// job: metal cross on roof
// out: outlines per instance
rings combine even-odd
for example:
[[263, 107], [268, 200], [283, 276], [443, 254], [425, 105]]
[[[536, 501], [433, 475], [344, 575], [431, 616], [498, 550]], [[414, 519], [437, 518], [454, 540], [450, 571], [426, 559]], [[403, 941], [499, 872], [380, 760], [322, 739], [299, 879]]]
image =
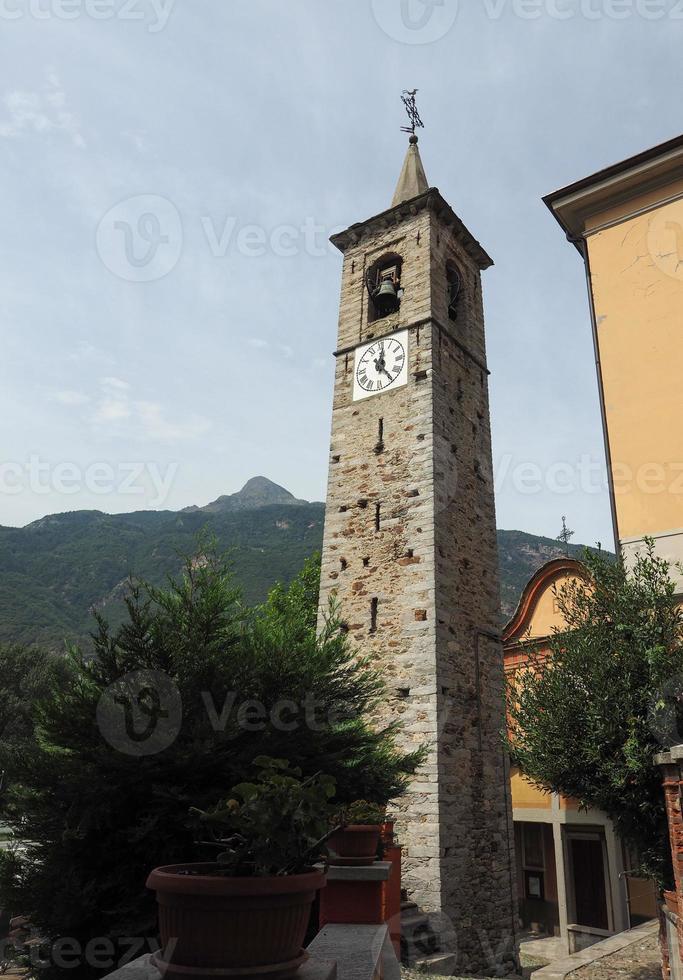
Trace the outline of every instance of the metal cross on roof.
[[417, 128], [424, 128], [424, 124], [421, 118], [416, 105], [416, 97], [418, 89], [410, 91], [405, 89], [401, 96], [403, 102], [410, 121], [410, 126], [401, 126], [401, 130], [414, 136]]
[[569, 545], [571, 540], [574, 536], [575, 532], [569, 530], [565, 515], [562, 518], [562, 530], [560, 534], [557, 538], [558, 541], [564, 543], [567, 556], [569, 556]]

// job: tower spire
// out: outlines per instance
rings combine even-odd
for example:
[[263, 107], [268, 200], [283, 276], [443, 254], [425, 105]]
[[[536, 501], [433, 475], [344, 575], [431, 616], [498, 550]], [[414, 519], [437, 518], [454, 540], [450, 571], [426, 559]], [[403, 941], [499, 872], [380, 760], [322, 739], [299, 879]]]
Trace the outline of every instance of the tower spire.
[[410, 121], [410, 125], [401, 127], [403, 132], [410, 133], [409, 146], [392, 203], [392, 207], [420, 195], [428, 190], [429, 186], [418, 148], [417, 128], [425, 128], [416, 105], [417, 89], [410, 91], [405, 89], [401, 97]]
[[392, 202], [392, 208], [429, 190], [429, 186], [418, 148], [418, 137], [413, 134], [410, 138], [410, 143]]

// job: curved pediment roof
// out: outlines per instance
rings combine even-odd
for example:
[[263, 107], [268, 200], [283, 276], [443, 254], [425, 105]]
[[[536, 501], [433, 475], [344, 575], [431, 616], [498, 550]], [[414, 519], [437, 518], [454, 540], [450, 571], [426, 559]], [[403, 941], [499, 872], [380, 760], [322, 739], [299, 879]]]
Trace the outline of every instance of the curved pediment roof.
[[[587, 580], [588, 574], [585, 564], [569, 557], [554, 559], [543, 565], [531, 578], [525, 587], [515, 612], [503, 631], [503, 645], [507, 647], [529, 640], [543, 639], [551, 635], [553, 626], [562, 627], [562, 615], [558, 611], [554, 615], [547, 609], [542, 609], [543, 604], [547, 605], [553, 589], [559, 581], [580, 577]], [[541, 622], [534, 622], [539, 617]]]

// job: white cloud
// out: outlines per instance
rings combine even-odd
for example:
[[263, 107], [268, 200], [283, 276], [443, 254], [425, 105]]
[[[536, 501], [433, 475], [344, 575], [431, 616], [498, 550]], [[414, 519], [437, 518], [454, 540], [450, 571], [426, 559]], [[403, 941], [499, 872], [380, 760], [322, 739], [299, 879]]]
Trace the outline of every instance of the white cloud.
[[148, 439], [170, 442], [193, 439], [205, 433], [210, 427], [210, 421], [198, 415], [190, 415], [180, 422], [170, 422], [165, 419], [162, 406], [155, 402], [142, 401], [133, 403], [145, 435]]
[[97, 361], [111, 364], [114, 360], [110, 355], [94, 346], [94, 345], [86, 341], [81, 341], [75, 349], [66, 354], [66, 360], [75, 362], [88, 361]]
[[190, 414], [176, 421], [167, 419], [164, 406], [157, 401], [133, 399], [131, 385], [124, 380], [116, 377], [106, 377], [99, 380], [100, 389], [96, 407], [90, 418], [90, 423], [99, 428], [110, 428], [114, 434], [130, 439], [163, 442], [167, 443], [195, 439], [209, 430], [211, 424], [209, 420], [196, 414]]
[[98, 406], [92, 420], [97, 424], [116, 422], [128, 419], [132, 414], [129, 402], [129, 393], [130, 386], [127, 382], [115, 377], [105, 377], [100, 380], [101, 395]]
[[103, 388], [116, 391], [127, 391], [131, 387], [129, 383], [121, 379], [114, 377], [106, 377], [101, 379], [100, 383]]
[[93, 419], [97, 423], [102, 423], [113, 422], [126, 419], [130, 417], [131, 411], [125, 399], [104, 398], [100, 403]]
[[18, 90], [7, 92], [2, 99], [8, 118], [0, 121], [0, 136], [9, 139], [16, 138], [26, 132], [41, 134], [56, 133], [60, 132], [69, 135], [76, 146], [84, 149], [86, 144], [74, 115], [67, 110], [66, 95], [55, 72], [48, 70], [42, 91], [24, 91]]
[[247, 342], [249, 346], [259, 350], [276, 350], [284, 357], [288, 359], [292, 358], [294, 355], [294, 350], [290, 345], [279, 343], [273, 346], [270, 341], [262, 338], [252, 337]]
[[90, 401], [89, 396], [84, 393], [73, 390], [60, 390], [52, 394], [52, 399], [60, 404], [71, 407], [83, 405]]
[[138, 152], [143, 153], [148, 149], [148, 145], [147, 134], [143, 131], [123, 131], [122, 136], [130, 141], [134, 146]]

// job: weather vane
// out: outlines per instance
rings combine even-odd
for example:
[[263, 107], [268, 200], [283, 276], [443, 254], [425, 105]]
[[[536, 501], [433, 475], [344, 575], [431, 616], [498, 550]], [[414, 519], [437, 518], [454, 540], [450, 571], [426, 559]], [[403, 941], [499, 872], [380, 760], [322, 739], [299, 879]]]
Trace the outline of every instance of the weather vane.
[[401, 97], [410, 121], [410, 126], [402, 126], [401, 130], [416, 137], [416, 129], [425, 127], [421, 118], [416, 105], [416, 97], [418, 89], [410, 91], [404, 90]]
[[566, 520], [566, 516], [562, 516], [562, 532], [558, 535], [557, 540], [565, 544], [567, 557], [569, 555], [569, 545], [571, 540], [574, 536], [575, 532], [569, 530]]

